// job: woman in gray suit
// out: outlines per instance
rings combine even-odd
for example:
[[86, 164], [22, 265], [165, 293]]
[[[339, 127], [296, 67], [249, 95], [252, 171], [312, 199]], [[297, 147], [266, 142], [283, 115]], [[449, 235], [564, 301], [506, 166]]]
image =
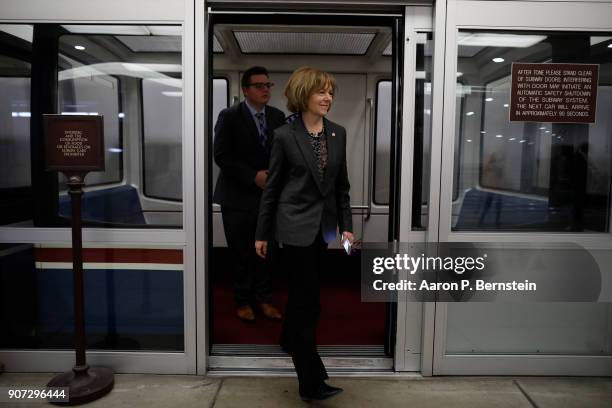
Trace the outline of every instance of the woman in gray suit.
[[319, 277], [323, 255], [329, 242], [336, 239], [339, 230], [343, 240], [353, 241], [349, 188], [346, 160], [346, 132], [343, 127], [330, 121], [325, 118], [331, 107], [336, 80], [329, 74], [310, 67], [303, 67], [296, 70], [290, 77], [285, 89], [288, 109], [297, 114], [294, 121], [275, 130], [272, 143], [268, 177], [260, 205], [256, 236], [255, 248], [258, 255], [265, 258], [267, 251], [267, 242], [273, 238], [282, 243], [287, 261], [286, 269], [289, 274], [289, 298], [281, 335], [281, 347], [291, 355], [298, 376], [300, 397], [304, 400], [324, 399], [341, 392], [340, 388], [329, 386], [323, 381], [329, 378], [316, 348], [316, 330], [320, 313]]

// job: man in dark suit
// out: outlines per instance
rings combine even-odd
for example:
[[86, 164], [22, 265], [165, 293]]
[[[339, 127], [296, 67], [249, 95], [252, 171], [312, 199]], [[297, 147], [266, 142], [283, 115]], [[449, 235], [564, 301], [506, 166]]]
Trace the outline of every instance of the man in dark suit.
[[271, 269], [268, 262], [256, 257], [253, 250], [260, 198], [267, 180], [272, 130], [284, 124], [285, 116], [281, 110], [266, 105], [270, 98], [271, 83], [266, 69], [262, 67], [253, 67], [245, 71], [242, 77], [241, 85], [245, 101], [224, 110], [220, 113], [215, 127], [214, 150], [214, 158], [221, 171], [215, 189], [213, 201], [221, 205], [222, 216], [225, 234], [230, 251], [235, 301], [238, 305], [237, 314], [240, 319], [250, 321], [256, 319], [252, 305], [257, 305], [267, 318], [281, 319], [281, 314], [271, 303]]

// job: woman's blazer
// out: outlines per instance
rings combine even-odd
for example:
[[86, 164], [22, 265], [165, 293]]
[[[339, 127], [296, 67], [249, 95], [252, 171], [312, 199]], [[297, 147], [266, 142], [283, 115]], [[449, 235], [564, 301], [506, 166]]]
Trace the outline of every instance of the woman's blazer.
[[313, 243], [320, 230], [326, 242], [334, 240], [337, 235], [336, 229], [352, 232], [352, 222], [349, 191], [350, 187], [347, 170], [346, 157], [346, 130], [341, 126], [324, 118], [327, 140], [328, 159], [324, 179], [320, 178], [315, 154], [311, 145], [308, 133], [301, 119], [300, 117], [292, 123], [287, 124], [275, 130], [271, 150], [268, 179], [261, 200], [256, 235], [257, 240], [269, 241], [273, 238], [282, 243], [297, 246], [307, 246]]

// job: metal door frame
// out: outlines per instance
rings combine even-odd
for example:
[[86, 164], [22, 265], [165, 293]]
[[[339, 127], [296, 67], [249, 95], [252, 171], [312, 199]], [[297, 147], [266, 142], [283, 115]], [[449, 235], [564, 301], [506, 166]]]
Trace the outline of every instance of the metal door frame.
[[[408, 304], [404, 302], [398, 311], [395, 355], [392, 368], [385, 359], [369, 359], [369, 361], [337, 358], [323, 359], [328, 363], [349, 371], [374, 369], [376, 370], [419, 371], [421, 364], [421, 321], [423, 309], [421, 304]], [[203, 0], [196, 0], [195, 9], [195, 64], [206, 69], [196, 70], [196, 116], [196, 157], [208, 157], [207, 145], [205, 136], [209, 131], [207, 113], [208, 77], [212, 69], [207, 60], [208, 53], [209, 11]], [[207, 313], [207, 296], [198, 295], [197, 300], [198, 374], [205, 374], [209, 368], [222, 366], [228, 369], [245, 367], [246, 359], [254, 360], [246, 365], [257, 369], [289, 369], [293, 366], [288, 358], [264, 357], [218, 357], [209, 355], [209, 329]], [[208, 167], [203, 160], [196, 160], [196, 181], [196, 198], [196, 214], [204, 214], [203, 218], [198, 217], [196, 239], [199, 243], [197, 262], [198, 277], [196, 290], [199, 295], [205, 293], [207, 288], [204, 243], [210, 239], [206, 215], [207, 209], [206, 202], [211, 186], [207, 186], [208, 180]], [[404, 41], [405, 51], [410, 52], [410, 63], [404, 63], [403, 75], [410, 75], [404, 78], [403, 93], [411, 96], [410, 101], [412, 107], [402, 107], [402, 120], [404, 133], [412, 135], [414, 120], [413, 112], [416, 57], [416, 41]], [[405, 7], [404, 23], [412, 30], [405, 39], [416, 40], [416, 30], [432, 31], [432, 7], [424, 6]], [[412, 168], [405, 165], [407, 160], [412, 161], [412, 138], [405, 137], [406, 142], [400, 147], [404, 158], [401, 177], [401, 214], [411, 214], [410, 210], [404, 211], [411, 206]], [[399, 239], [408, 240], [425, 241], [425, 231], [411, 231], [409, 227], [411, 220], [402, 216], [400, 220], [401, 230]], [[220, 1], [213, 4], [231, 5], [231, 1]], [[385, 4], [397, 7], [397, 3], [390, 2]], [[322, 4], [323, 9], [333, 5]], [[339, 15], [351, 14], [339, 11]]]
[[[435, 32], [434, 24], [433, 7], [423, 6], [406, 6], [404, 14], [404, 33], [403, 44], [404, 50], [402, 96], [401, 104], [402, 124], [400, 177], [399, 218], [399, 242], [427, 242], [430, 226], [425, 231], [412, 229], [413, 181], [413, 171], [414, 155], [422, 152], [414, 152], [415, 94], [416, 78], [416, 62], [417, 33], [422, 32]], [[404, 294], [398, 294], [395, 354], [395, 371], [421, 372], [428, 364], [422, 359], [427, 358], [426, 347], [422, 340], [425, 335], [427, 310], [426, 303], [406, 302]], [[430, 209], [428, 217], [432, 217]], [[433, 76], [432, 83], [436, 82]]]

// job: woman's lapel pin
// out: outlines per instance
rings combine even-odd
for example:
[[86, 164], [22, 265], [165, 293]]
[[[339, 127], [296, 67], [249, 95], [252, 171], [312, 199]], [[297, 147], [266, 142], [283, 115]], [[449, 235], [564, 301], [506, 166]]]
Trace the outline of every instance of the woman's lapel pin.
[[335, 137], [335, 132], [332, 132], [331, 136], [334, 137]]

